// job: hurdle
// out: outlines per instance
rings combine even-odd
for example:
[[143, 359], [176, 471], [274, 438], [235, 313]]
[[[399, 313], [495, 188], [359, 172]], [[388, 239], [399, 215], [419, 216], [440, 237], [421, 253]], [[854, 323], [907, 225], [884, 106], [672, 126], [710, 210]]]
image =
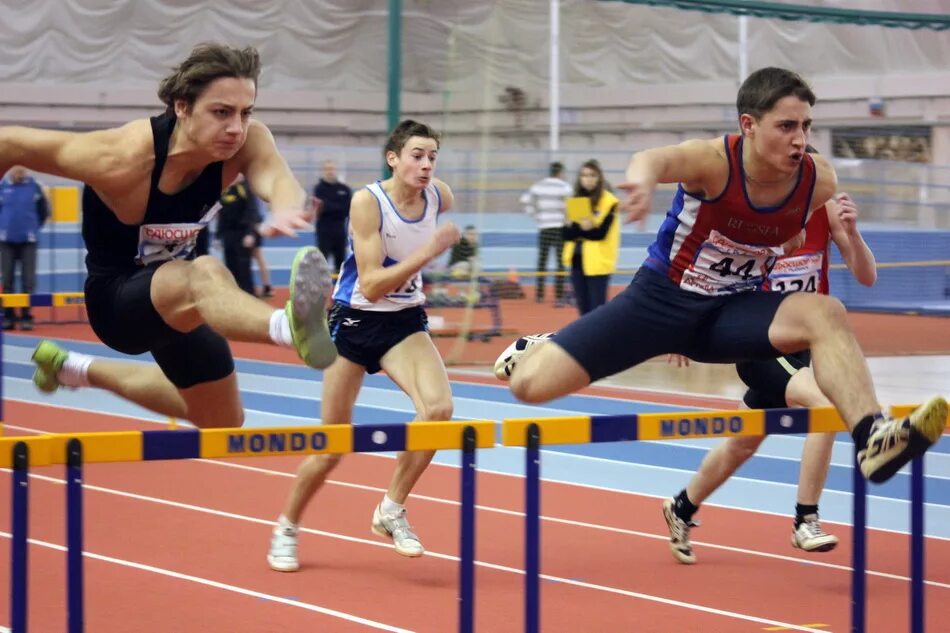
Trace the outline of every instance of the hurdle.
[[[525, 578], [524, 583], [525, 633], [539, 633], [540, 627], [540, 449], [542, 445], [575, 444], [647, 440], [669, 440], [847, 431], [847, 427], [833, 407], [756, 410], [749, 409], [675, 412], [644, 414], [505, 419], [502, 423], [502, 446], [525, 447]], [[910, 633], [924, 633], [924, 458], [918, 457], [911, 464], [911, 546]], [[855, 462], [853, 466], [853, 534], [851, 616], [851, 633], [866, 633], [866, 482]], [[917, 405], [898, 405], [889, 409], [892, 417], [902, 417], [910, 413]]]
[[0, 438], [0, 467], [12, 469], [11, 592], [11, 633], [28, 633], [28, 532], [29, 468], [56, 465], [66, 465], [67, 633], [82, 633], [84, 629], [83, 526], [83, 463], [92, 463], [327, 454], [430, 450], [461, 450], [460, 487], [459, 633], [474, 633], [475, 563], [476, 450], [495, 447], [497, 422], [481, 420], [460, 422], [416, 422], [401, 424], [326, 425], [309, 427], [270, 427], [231, 429], [196, 429], [54, 434]]

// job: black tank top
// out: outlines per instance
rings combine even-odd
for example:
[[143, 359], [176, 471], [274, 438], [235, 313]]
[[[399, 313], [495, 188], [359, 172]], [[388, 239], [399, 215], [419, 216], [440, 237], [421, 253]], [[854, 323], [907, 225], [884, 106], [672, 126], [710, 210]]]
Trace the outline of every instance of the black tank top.
[[[150, 118], [153, 136], [155, 163], [152, 171], [146, 211], [142, 224], [153, 224], [197, 222], [220, 197], [222, 189], [222, 162], [215, 162], [208, 165], [193, 183], [175, 195], [167, 195], [159, 190], [158, 185], [167, 157], [169, 143], [176, 121], [175, 115], [167, 113]], [[114, 213], [101, 199], [92, 187], [87, 184], [83, 188], [82, 205], [82, 235], [87, 250], [86, 263], [88, 273], [109, 275], [129, 272], [140, 268], [135, 259], [138, 251], [139, 225], [127, 225], [120, 222]]]

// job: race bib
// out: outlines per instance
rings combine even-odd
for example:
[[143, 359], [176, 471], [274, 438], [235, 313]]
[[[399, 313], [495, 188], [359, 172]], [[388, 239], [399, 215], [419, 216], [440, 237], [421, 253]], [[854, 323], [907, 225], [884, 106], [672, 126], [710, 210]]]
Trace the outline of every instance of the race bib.
[[144, 265], [176, 259], [186, 259], [194, 252], [199, 234], [213, 219], [222, 206], [217, 202], [211, 209], [206, 212], [198, 222], [192, 223], [157, 224], [144, 224], [140, 226], [139, 233], [138, 249], [136, 260], [139, 265]]
[[779, 259], [775, 264], [769, 276], [769, 290], [781, 293], [800, 292], [817, 292], [823, 263], [823, 253], [811, 253]]
[[411, 277], [400, 287], [394, 291], [385, 295], [386, 299], [398, 304], [413, 304], [418, 302], [418, 294], [421, 293], [422, 283], [422, 278], [421, 273], [417, 273]]
[[773, 265], [782, 251], [781, 247], [755, 246], [735, 242], [714, 229], [700, 247], [692, 264], [683, 273], [680, 285], [683, 289], [706, 295], [723, 295], [752, 290], [761, 286]]

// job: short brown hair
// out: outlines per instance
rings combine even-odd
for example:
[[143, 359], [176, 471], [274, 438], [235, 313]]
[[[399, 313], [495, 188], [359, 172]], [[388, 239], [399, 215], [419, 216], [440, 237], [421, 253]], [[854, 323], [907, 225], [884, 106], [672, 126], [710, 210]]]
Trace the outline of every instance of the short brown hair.
[[384, 147], [383, 153], [385, 161], [387, 153], [391, 151], [399, 155], [403, 147], [410, 138], [414, 136], [434, 139], [438, 148], [440, 144], [441, 135], [433, 130], [430, 126], [410, 119], [407, 119], [400, 122], [392, 131]]
[[196, 46], [186, 60], [173, 69], [172, 73], [163, 79], [159, 85], [158, 96], [165, 105], [169, 113], [173, 112], [176, 101], [183, 100], [191, 107], [209, 84], [215, 80], [222, 77], [245, 78], [253, 80], [256, 88], [260, 70], [260, 58], [257, 49], [250, 46], [240, 49], [214, 43], [203, 43]]
[[737, 115], [748, 114], [758, 120], [772, 109], [777, 101], [787, 96], [793, 96], [814, 106], [816, 99], [815, 94], [802, 77], [793, 71], [775, 67], [768, 67], [753, 72], [743, 83], [738, 92], [737, 99]]

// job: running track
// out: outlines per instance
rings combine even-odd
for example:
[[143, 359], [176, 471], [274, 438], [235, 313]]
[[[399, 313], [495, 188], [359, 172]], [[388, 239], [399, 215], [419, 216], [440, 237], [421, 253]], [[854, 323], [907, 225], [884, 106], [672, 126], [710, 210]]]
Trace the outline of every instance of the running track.
[[[393, 462], [388, 456], [350, 455], [305, 517], [299, 574], [269, 572], [264, 561], [270, 526], [286, 494], [297, 461], [291, 458], [90, 465], [87, 469], [87, 631], [109, 633], [121, 631], [453, 631], [456, 626], [458, 523], [458, 456], [447, 452], [425, 475], [409, 508], [429, 552], [422, 560], [405, 560], [369, 533], [369, 516], [389, 478]], [[545, 631], [676, 631], [717, 632], [779, 630], [846, 631], [848, 626], [850, 540], [848, 526], [831, 526], [843, 544], [833, 553], [805, 558], [790, 547], [788, 509], [793, 501], [799, 438], [771, 438], [757, 457], [711, 501], [733, 507], [705, 506], [700, 516], [705, 524], [695, 532], [698, 566], [678, 566], [669, 555], [658, 498], [677, 492], [708, 448], [709, 442], [620, 444], [545, 451], [542, 461], [543, 499], [542, 625]], [[521, 454], [516, 448], [480, 452], [476, 628], [480, 631], [519, 631], [522, 625]], [[101, 392], [85, 389], [42, 399], [27, 381], [33, 337], [12, 336], [4, 347], [7, 433], [152, 428], [164, 421]], [[873, 488], [870, 539], [870, 631], [907, 630], [906, 477], [899, 474], [895, 483]], [[293, 364], [291, 357], [260, 346], [237, 346], [239, 375], [251, 426], [315, 424], [318, 416], [319, 374]], [[460, 374], [453, 383], [457, 418], [507, 417], [684, 409], [688, 406], [729, 406], [728, 402], [598, 387], [540, 408], [516, 404], [506, 389]], [[31, 571], [31, 631], [58, 631], [64, 629], [63, 530], [61, 469], [47, 468], [33, 477]], [[950, 613], [945, 605], [950, 593], [950, 445], [945, 439], [928, 460], [928, 630], [937, 631]], [[385, 377], [369, 377], [356, 410], [356, 422], [396, 422], [411, 419], [408, 402]], [[842, 437], [822, 506], [825, 519], [847, 520], [851, 449]], [[8, 529], [9, 473], [0, 474], [0, 529]], [[107, 357], [113, 354], [102, 345], [70, 342], [69, 347]], [[9, 608], [1, 602], [1, 624]]]

